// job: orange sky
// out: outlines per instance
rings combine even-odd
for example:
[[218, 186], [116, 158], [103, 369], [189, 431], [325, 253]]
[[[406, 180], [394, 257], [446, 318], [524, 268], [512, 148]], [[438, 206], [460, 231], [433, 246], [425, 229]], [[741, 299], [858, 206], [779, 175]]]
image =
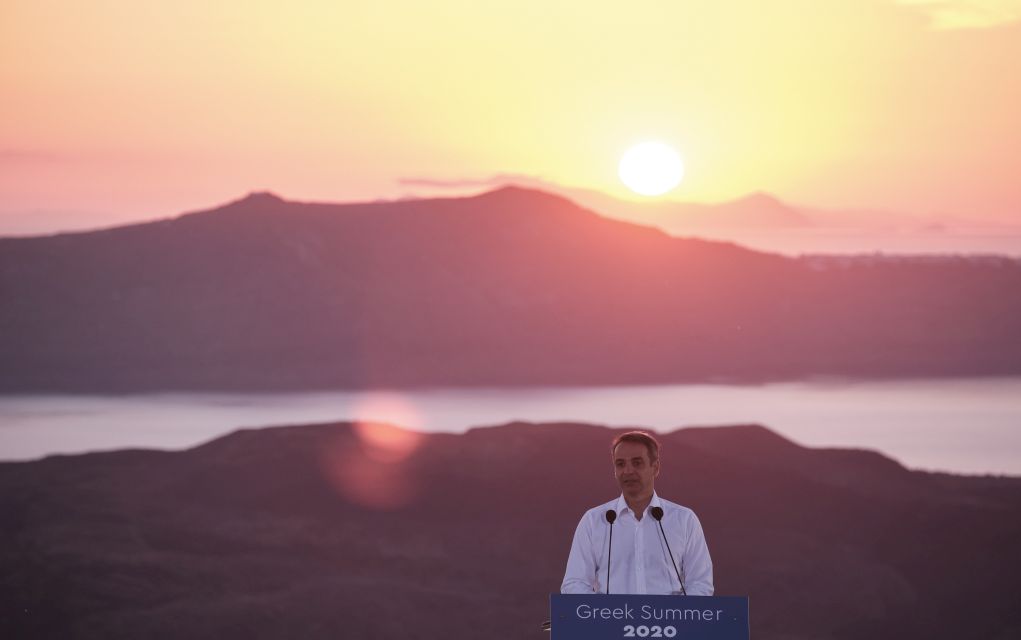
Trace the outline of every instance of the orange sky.
[[617, 160], [628, 146], [644, 139], [661, 139], [678, 149], [688, 165], [685, 180], [670, 199], [717, 202], [763, 189], [791, 202], [835, 208], [861, 207], [1021, 221], [1021, 0], [813, 0], [615, 3], [528, 1], [289, 2], [177, 0], [173, 2], [4, 0], [0, 14], [0, 216], [35, 211], [56, 221], [96, 211], [114, 222], [206, 207], [261, 188], [295, 199], [342, 201], [406, 195], [401, 178], [477, 179], [507, 172], [627, 196], [616, 176]]

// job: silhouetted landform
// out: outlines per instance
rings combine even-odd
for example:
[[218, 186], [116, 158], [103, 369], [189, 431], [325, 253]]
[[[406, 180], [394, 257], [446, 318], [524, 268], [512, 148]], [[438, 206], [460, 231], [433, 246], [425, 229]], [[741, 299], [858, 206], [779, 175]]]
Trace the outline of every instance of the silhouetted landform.
[[[636, 201], [621, 200], [596, 190], [566, 188], [551, 184], [534, 187], [561, 195], [579, 204], [608, 216], [657, 227], [673, 235], [698, 236], [702, 234], [732, 231], [774, 231], [811, 229], [829, 226], [829, 216], [819, 216], [783, 202], [769, 193], [756, 192], [734, 200], [711, 204], [664, 200]], [[869, 222], [875, 225], [875, 220], [870, 218]]]
[[659, 228], [674, 236], [699, 238], [734, 243], [757, 250], [797, 257], [806, 254], [830, 254], [845, 255], [881, 253], [899, 255], [977, 254], [1021, 257], [1021, 221], [986, 215], [977, 210], [961, 215], [933, 212], [920, 214], [880, 208], [821, 208], [792, 204], [766, 192], [754, 192], [736, 199], [712, 203], [704, 203], [658, 198], [620, 199], [601, 191], [563, 185], [524, 175], [502, 174], [479, 180], [441, 180], [406, 178], [399, 181], [411, 190], [442, 195], [502, 186], [516, 186], [554, 193], [608, 217]]
[[555, 195], [508, 187], [476, 197], [344, 205], [289, 203], [269, 194], [256, 194], [220, 208], [163, 221], [94, 232], [0, 241], [0, 391], [234, 390], [496, 385], [613, 384], [792, 378], [812, 375], [925, 376], [1021, 374], [1021, 262], [1005, 258], [884, 261], [789, 259], [722, 243], [671, 237], [661, 231], [604, 218]]
[[791, 232], [805, 244], [797, 253], [820, 251], [812, 248], [811, 233], [827, 231], [868, 235], [888, 234], [914, 236], [947, 233], [1017, 235], [1021, 229], [1019, 224], [972, 215], [965, 217], [934, 213], [921, 215], [881, 209], [828, 209], [796, 205], [781, 200], [771, 193], [758, 191], [736, 199], [713, 203], [702, 203], [660, 199], [622, 200], [601, 191], [567, 186], [524, 175], [497, 175], [483, 181], [437, 181], [408, 179], [401, 181], [410, 186], [442, 189], [480, 187], [514, 186], [555, 193], [606, 216], [657, 227], [673, 235], [707, 237], [741, 243], [743, 238], [761, 239], [764, 234], [785, 234]]
[[[0, 638], [99, 638], [543, 638], [538, 624], [547, 617], [547, 594], [558, 589], [574, 529], [581, 512], [617, 494], [607, 454], [610, 429], [576, 424], [513, 424], [456, 434], [413, 434], [389, 426], [338, 424], [240, 431], [184, 452], [125, 450], [0, 465]], [[911, 471], [873, 451], [804, 449], [759, 426], [679, 430], [664, 436], [664, 468], [657, 485], [661, 495], [692, 507], [701, 518], [714, 560], [718, 595], [750, 595], [753, 638], [1014, 639], [1021, 635], [1016, 576], [1021, 564], [1021, 478], [950, 476]]]

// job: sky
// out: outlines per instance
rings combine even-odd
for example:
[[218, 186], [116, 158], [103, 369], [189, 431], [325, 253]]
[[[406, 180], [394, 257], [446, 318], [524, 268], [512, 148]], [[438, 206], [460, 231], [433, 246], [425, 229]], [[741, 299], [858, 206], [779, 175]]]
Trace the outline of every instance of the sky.
[[630, 145], [656, 139], [675, 147], [685, 161], [685, 180], [665, 198], [691, 202], [722, 202], [762, 190], [799, 205], [940, 214], [1002, 222], [1021, 220], [1021, 0], [734, 0], [613, 3], [606, 2], [445, 0], [368, 2], [292, 0], [288, 2], [181, 0], [175, 2], [0, 0], [0, 222], [27, 218], [56, 229], [84, 219], [115, 223], [205, 208], [263, 189], [297, 200], [344, 201], [428, 195], [427, 183], [474, 183], [507, 173], [636, 199], [617, 178], [617, 162]]

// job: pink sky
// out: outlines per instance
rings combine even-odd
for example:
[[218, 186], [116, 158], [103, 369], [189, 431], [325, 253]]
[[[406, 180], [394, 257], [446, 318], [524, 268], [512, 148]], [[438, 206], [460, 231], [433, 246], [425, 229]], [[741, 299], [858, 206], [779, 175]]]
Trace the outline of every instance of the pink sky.
[[165, 216], [213, 205], [264, 188], [293, 199], [342, 201], [400, 197], [414, 191], [402, 178], [477, 179], [511, 173], [634, 199], [616, 177], [617, 160], [639, 140], [662, 140], [678, 150], [686, 163], [686, 178], [667, 199], [715, 203], [763, 190], [800, 205], [943, 214], [1002, 223], [1021, 222], [1021, 1], [789, 0], [780, 3], [734, 0], [706, 3], [661, 2], [608, 9], [572, 2], [293, 2], [177, 2], [158, 5], [109, 0], [90, 3], [7, 0], [0, 13], [0, 234], [28, 220], [40, 230]]

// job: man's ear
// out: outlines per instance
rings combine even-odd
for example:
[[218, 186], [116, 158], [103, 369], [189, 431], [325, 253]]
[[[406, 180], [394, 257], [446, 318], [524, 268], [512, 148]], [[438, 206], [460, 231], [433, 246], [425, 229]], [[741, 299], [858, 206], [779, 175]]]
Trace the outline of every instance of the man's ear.
[[653, 465], [655, 469], [654, 477], [658, 477], [658, 476], [660, 472], [660, 461], [658, 458], [653, 464]]

